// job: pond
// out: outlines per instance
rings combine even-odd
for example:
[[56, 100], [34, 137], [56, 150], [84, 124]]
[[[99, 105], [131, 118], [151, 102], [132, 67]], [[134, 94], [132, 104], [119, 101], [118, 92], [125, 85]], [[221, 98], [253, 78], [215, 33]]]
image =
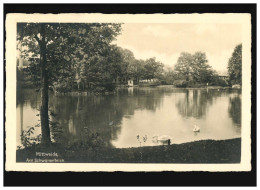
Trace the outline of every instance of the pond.
[[[142, 146], [155, 146], [160, 144], [153, 139], [154, 136], [168, 135], [172, 137], [171, 144], [177, 144], [205, 139], [213, 139], [217, 140], [241, 137], [241, 90], [229, 89], [178, 89], [168, 86], [145, 88], [136, 87], [124, 88], [118, 89], [116, 93], [111, 95], [91, 95], [87, 96], [77, 95], [73, 95], [54, 96], [51, 92], [49, 99], [49, 110], [53, 113], [50, 117], [51, 122], [57, 122], [62, 130], [62, 135], [58, 138], [54, 138], [53, 141], [65, 143], [70, 143], [79, 142], [89, 137], [87, 133], [98, 134], [99, 138], [104, 142], [104, 146], [119, 148], [135, 147]], [[40, 100], [40, 93], [33, 90], [20, 90], [17, 94], [17, 132], [16, 136], [17, 142], [17, 146], [21, 146], [21, 134], [23, 130], [27, 130], [40, 122], [39, 112]], [[201, 132], [193, 132], [194, 125], [199, 126]], [[34, 136], [40, 134], [40, 127], [36, 127]], [[144, 143], [143, 139], [145, 136], [148, 138]], [[139, 134], [140, 143], [137, 138]]]

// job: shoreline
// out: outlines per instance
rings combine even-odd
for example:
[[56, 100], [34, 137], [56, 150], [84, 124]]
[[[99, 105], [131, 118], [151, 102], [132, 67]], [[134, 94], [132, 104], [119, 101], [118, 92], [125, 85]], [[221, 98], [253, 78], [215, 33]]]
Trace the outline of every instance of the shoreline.
[[[51, 147], [43, 147], [39, 145], [22, 149], [16, 151], [17, 162], [33, 162], [37, 161], [46, 162], [56, 159], [58, 163], [134, 163], [240, 163], [241, 157], [241, 138], [234, 138], [236, 139], [218, 140], [202, 140], [178, 144], [155, 146], [124, 148], [100, 148], [84, 150], [83, 149], [73, 150], [66, 150], [61, 144], [52, 144]], [[43, 156], [39, 157], [40, 152], [49, 153], [55, 153], [55, 156]]]
[[[190, 90], [195, 89], [208, 90], [206, 89], [221, 90], [232, 89], [237, 90], [241, 90], [241, 89], [229, 87], [213, 86], [194, 87], [176, 87], [172, 85], [167, 85], [149, 86], [141, 86], [136, 85], [132, 86], [119, 86], [115, 89], [120, 89], [137, 88], [160, 88], [169, 87], [173, 89], [185, 89]], [[115, 91], [107, 92], [101, 92], [103, 93], [96, 92], [80, 91], [62, 92], [54, 92], [52, 93], [56, 96], [64, 96], [68, 95], [75, 96], [90, 96], [107, 95], [112, 95], [117, 93], [116, 90]], [[36, 91], [36, 88], [24, 88], [21, 90], [31, 90], [35, 89]]]

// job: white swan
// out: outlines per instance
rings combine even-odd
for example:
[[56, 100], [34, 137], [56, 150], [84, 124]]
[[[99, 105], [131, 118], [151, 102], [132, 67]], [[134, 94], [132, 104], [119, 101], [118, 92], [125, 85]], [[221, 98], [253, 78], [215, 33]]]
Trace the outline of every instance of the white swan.
[[163, 135], [161, 136], [154, 136], [152, 141], [155, 142], [160, 142], [164, 143], [168, 142], [169, 145], [170, 143], [173, 138], [171, 136], [167, 135]]
[[193, 132], [200, 132], [200, 128], [196, 125], [194, 125]]

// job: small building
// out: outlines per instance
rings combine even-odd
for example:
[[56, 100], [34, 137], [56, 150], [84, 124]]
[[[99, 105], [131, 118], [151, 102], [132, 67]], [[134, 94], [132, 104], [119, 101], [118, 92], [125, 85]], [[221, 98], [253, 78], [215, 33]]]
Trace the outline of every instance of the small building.
[[140, 83], [149, 83], [158, 82], [158, 79], [154, 78], [150, 79], [147, 79], [139, 80]]
[[226, 75], [219, 75], [218, 77], [219, 79], [227, 81], [228, 80], [228, 76]]
[[128, 80], [128, 86], [133, 86], [134, 85], [134, 81], [131, 79], [132, 80]]
[[228, 74], [226, 70], [222, 71], [220, 71], [218, 72], [218, 76], [217, 76], [219, 80], [222, 80], [227, 81], [228, 79]]

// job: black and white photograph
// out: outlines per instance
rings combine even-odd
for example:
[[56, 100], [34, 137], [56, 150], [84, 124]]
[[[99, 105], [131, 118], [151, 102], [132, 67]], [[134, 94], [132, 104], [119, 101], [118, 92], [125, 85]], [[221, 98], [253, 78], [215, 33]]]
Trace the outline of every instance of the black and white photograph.
[[33, 14], [7, 14], [6, 31], [7, 38], [6, 93], [6, 122], [10, 125], [6, 129], [7, 169], [18, 171], [159, 171], [167, 170], [174, 171], [249, 171], [251, 158], [250, 140], [251, 126], [251, 98], [251, 31], [250, 14], [185, 14], [179, 15], [155, 14], [117, 15], [95, 14], [59, 14], [55, 15]]

